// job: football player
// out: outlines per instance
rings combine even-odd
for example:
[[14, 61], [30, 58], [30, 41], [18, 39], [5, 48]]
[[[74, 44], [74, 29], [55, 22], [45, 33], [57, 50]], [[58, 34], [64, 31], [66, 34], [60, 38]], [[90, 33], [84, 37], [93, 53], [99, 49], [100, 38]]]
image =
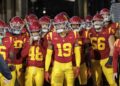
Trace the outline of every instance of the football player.
[[91, 30], [90, 35], [89, 33], [90, 37], [90, 38], [93, 50], [94, 50], [94, 55], [95, 55], [93, 59], [92, 57], [92, 64], [93, 74], [92, 74], [93, 76], [94, 86], [101, 86], [101, 81], [102, 71], [105, 76], [110, 86], [116, 86], [115, 80], [113, 78], [113, 68], [109, 68], [105, 66], [105, 65], [109, 59], [110, 58], [112, 58], [113, 54], [113, 46], [115, 39], [114, 40], [114, 35], [110, 34], [109, 33], [104, 26], [103, 21], [104, 20], [102, 16], [100, 14], [96, 14], [93, 18], [93, 28]]
[[[69, 19], [70, 27], [73, 31], [76, 31], [78, 35], [79, 34], [82, 28], [80, 26], [81, 25], [81, 21], [83, 20], [79, 16], [74, 16]], [[77, 76], [79, 78], [79, 83], [80, 83], [80, 85], [86, 85], [87, 84], [87, 76], [86, 76], [86, 70], [87, 68], [86, 68], [86, 65], [84, 64], [82, 55], [81, 55], [81, 66], [80, 66], [80, 75], [79, 76]], [[82, 44], [83, 42], [82, 42], [82, 39], [80, 37], [78, 41], [80, 47], [80, 50], [82, 52]], [[75, 69], [76, 66], [76, 64], [75, 64], [75, 56], [73, 55], [73, 66], [75, 66], [73, 69]], [[82, 54], [82, 53], [81, 53]], [[76, 81], [77, 81], [77, 80]]]
[[[47, 35], [50, 31], [50, 17], [48, 16], [44, 16], [39, 19], [39, 23], [41, 26], [42, 27], [41, 32], [41, 43], [44, 49], [46, 50], [47, 48], [47, 44], [48, 46], [47, 41]], [[45, 55], [46, 55], [46, 54], [45, 53]]]
[[26, 64], [27, 68], [26, 66], [25, 81], [25, 86], [35, 86], [33, 85], [39, 86], [43, 86], [44, 80], [44, 63], [43, 50], [41, 45], [40, 44], [40, 33], [39, 35], [41, 27], [39, 23], [38, 22], [34, 22], [29, 25], [30, 36], [30, 40], [28, 40], [28, 42], [23, 46], [22, 55], [23, 58], [26, 58]]
[[[88, 71], [89, 68], [87, 67], [89, 66], [85, 64], [87, 63], [88, 64], [88, 62], [89, 62], [87, 58], [89, 57], [84, 56], [87, 54], [83, 51], [85, 51], [85, 42], [86, 44], [85, 40], [87, 39], [86, 35], [82, 35], [84, 34], [88, 34], [84, 32], [87, 32], [87, 30], [83, 29], [81, 26], [82, 19], [81, 18], [77, 16], [72, 16], [74, 17], [70, 18], [70, 24], [72, 29], [77, 32], [80, 36], [79, 40], [79, 44], [81, 48], [81, 53], [82, 51], [81, 56], [81, 63], [80, 70], [80, 74], [78, 78], [79, 78], [80, 85], [82, 86], [86, 86], [87, 85]], [[88, 22], [88, 19], [86, 23], [90, 23], [92, 22]], [[89, 27], [87, 26], [90, 30], [90, 24]]]
[[110, 13], [109, 9], [105, 8], [103, 8], [100, 12], [100, 16], [101, 14], [104, 19], [104, 24], [107, 29], [108, 29], [109, 33], [115, 34], [115, 35], [117, 39], [117, 32], [116, 31], [118, 30], [119, 26], [119, 24], [114, 22], [112, 22]]
[[[13, 70], [12, 71], [12, 76], [11, 85], [9, 86], [14, 86], [15, 84], [16, 79], [17, 79], [20, 85], [21, 86], [25, 85], [24, 84], [23, 79], [24, 81], [23, 77], [24, 78], [23, 74], [22, 71], [23, 73], [22, 68], [23, 68], [22, 65], [23, 59], [21, 57], [21, 51], [23, 46], [26, 41], [27, 38], [23, 35], [22, 36], [22, 32], [21, 34], [23, 27], [24, 29], [25, 22], [24, 24], [24, 20], [17, 16], [13, 17], [10, 21], [10, 30], [9, 28], [10, 36], [11, 36], [13, 41], [15, 42], [13, 42], [14, 48], [14, 54], [17, 56], [13, 59], [15, 60], [11, 63], [14, 63], [14, 65], [12, 65]], [[9, 64], [11, 64], [10, 62]]]
[[[54, 61], [52, 71], [51, 81], [51, 85], [56, 86], [63, 86], [64, 80], [66, 80], [67, 86], [74, 86], [74, 77], [77, 77], [79, 75], [81, 55], [80, 54], [80, 48], [78, 44], [77, 38], [77, 33], [72, 31], [67, 30], [67, 27], [68, 19], [65, 15], [61, 15], [59, 14], [55, 16], [54, 20], [54, 24], [55, 32], [50, 32], [48, 35], [49, 38], [47, 51], [46, 55], [45, 66], [45, 79], [49, 82], [50, 77], [49, 70], [50, 65], [52, 57], [53, 52], [54, 50]], [[73, 72], [72, 59], [73, 53], [75, 53], [76, 65], [76, 67], [75, 76]]]
[[7, 77], [9, 74], [10, 69], [9, 69], [5, 71], [3, 70], [9, 68], [5, 65], [7, 65], [6, 62], [7, 62], [8, 58], [11, 59], [12, 58], [13, 59], [14, 58], [13, 53], [14, 49], [13, 46], [13, 42], [10, 37], [6, 37], [6, 32], [7, 28], [5, 27], [7, 27], [5, 23], [5, 21], [4, 23], [1, 19], [0, 22], [0, 52], [1, 58], [0, 56], [1, 60], [2, 61], [4, 61], [2, 60], [6, 61], [5, 63], [3, 62], [1, 62], [1, 66], [4, 65], [3, 66], [3, 68], [1, 67], [1, 72], [0, 77], [0, 86], [9, 86], [10, 82], [8, 79], [11, 79], [12, 77], [10, 73], [10, 78], [9, 76], [7, 80]]
[[43, 38], [45, 34], [46, 36], [46, 33], [50, 31], [50, 25], [51, 27], [50, 23], [51, 25], [50, 21], [50, 17], [48, 16], [44, 16], [39, 19], [39, 24], [41, 24], [42, 29], [41, 33], [42, 31], [42, 36]]

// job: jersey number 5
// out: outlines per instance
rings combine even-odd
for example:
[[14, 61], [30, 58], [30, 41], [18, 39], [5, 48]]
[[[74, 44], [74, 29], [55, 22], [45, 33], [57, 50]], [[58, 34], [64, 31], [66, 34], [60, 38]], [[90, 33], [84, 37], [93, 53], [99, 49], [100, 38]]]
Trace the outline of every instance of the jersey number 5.
[[3, 57], [5, 61], [6, 59], [6, 51], [5, 53], [6, 47], [4, 46], [0, 46], [0, 53]]

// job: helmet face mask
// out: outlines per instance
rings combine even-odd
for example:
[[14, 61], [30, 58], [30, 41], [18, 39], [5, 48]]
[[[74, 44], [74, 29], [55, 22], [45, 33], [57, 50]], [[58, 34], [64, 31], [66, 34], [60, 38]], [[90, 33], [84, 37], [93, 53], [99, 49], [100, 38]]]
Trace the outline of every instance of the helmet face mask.
[[4, 21], [0, 20], [0, 40], [4, 37], [5, 37], [6, 32], [7, 30], [7, 26]]
[[67, 28], [67, 23], [65, 22], [63, 23], [58, 23], [54, 24], [55, 28], [57, 33], [61, 33], [65, 31]]
[[7, 28], [6, 29], [6, 24], [2, 21], [0, 19], [0, 46], [2, 44], [2, 40], [5, 36]]
[[95, 21], [94, 20], [93, 25], [96, 30], [100, 30], [103, 26], [103, 21], [99, 20], [100, 21]]
[[104, 22], [109, 22], [111, 19], [110, 14], [103, 14], [102, 17], [104, 18]]
[[18, 23], [16, 24], [10, 23], [11, 30], [10, 31], [11, 33], [16, 34], [20, 34], [22, 30], [23, 27], [24, 26]]
[[82, 24], [70, 24], [71, 27], [74, 31], [79, 32], [80, 30], [80, 25]]
[[84, 27], [88, 30], [92, 28], [93, 26], [92, 22], [86, 22], [86, 26], [85, 24], [86, 27]]
[[50, 24], [44, 23], [45, 24], [41, 24], [42, 30], [41, 31], [45, 33], [47, 33], [48, 32], [50, 28]]
[[4, 27], [0, 27], [0, 39], [2, 36], [2, 39], [5, 35], [6, 31]]
[[41, 25], [37, 22], [32, 22], [32, 23], [28, 25], [28, 29], [30, 36], [34, 42], [35, 41], [36, 41], [40, 39], [40, 33]]
[[51, 23], [50, 25], [51, 21], [51, 20], [49, 16], [42, 16], [39, 20], [39, 24], [40, 24], [42, 28], [41, 32], [46, 33], [50, 30]]
[[21, 18], [16, 16], [17, 17], [13, 17], [10, 22], [10, 27], [9, 31], [13, 34], [17, 34], [16, 35], [20, 34], [24, 26], [24, 22]]
[[31, 32], [31, 36], [34, 41], [36, 41], [40, 39], [40, 36], [39, 32], [35, 31], [37, 32]]

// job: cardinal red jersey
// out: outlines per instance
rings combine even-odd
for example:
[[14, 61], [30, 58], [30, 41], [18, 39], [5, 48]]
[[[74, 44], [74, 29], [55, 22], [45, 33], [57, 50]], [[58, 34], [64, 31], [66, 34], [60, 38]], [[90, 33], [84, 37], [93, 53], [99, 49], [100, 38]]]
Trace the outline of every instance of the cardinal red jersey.
[[82, 30], [80, 33], [82, 39], [85, 43], [86, 39], [90, 38], [89, 37], [89, 30], [83, 29]]
[[110, 23], [107, 27], [108, 30], [110, 34], [115, 34], [118, 28], [119, 28], [119, 24], [117, 23]]
[[22, 60], [21, 53], [23, 46], [26, 42], [28, 40], [27, 37], [20, 35], [16, 36], [13, 36], [14, 44], [15, 52], [14, 52], [16, 56], [15, 60], [14, 58], [14, 63], [17, 64], [21, 64], [23, 59]]
[[10, 58], [9, 54], [10, 52], [14, 52], [14, 48], [12, 38], [10, 37], [4, 37], [2, 40], [2, 45], [0, 45], [0, 53], [3, 57], [5, 61], [6, 60], [8, 62]]
[[92, 47], [94, 51], [95, 58], [94, 59], [98, 60], [103, 59], [108, 57], [109, 55], [110, 50], [108, 40], [111, 34], [109, 34], [108, 30], [104, 28], [103, 28], [101, 32], [96, 32], [94, 28], [93, 27], [90, 31], [90, 33], [89, 33], [92, 46]]
[[[25, 56], [27, 61], [26, 65], [29, 66], [43, 67], [44, 67], [44, 60], [43, 53], [43, 49], [39, 43], [37, 42], [33, 42], [32, 45], [28, 44], [27, 45], [23, 47], [22, 53], [21, 53], [24, 58]], [[25, 52], [27, 53], [24, 53]], [[26, 58], [26, 56], [27, 56], [27, 57]]]
[[113, 69], [116, 74], [118, 67], [118, 57], [120, 54], [120, 39], [117, 39], [114, 44], [114, 48], [113, 59]]
[[71, 31], [70, 30], [66, 37], [64, 37], [64, 38], [59, 35], [58, 33], [54, 32], [52, 32], [48, 34], [51, 40], [52, 44], [54, 47], [54, 59], [59, 62], [64, 63], [72, 61], [73, 51], [74, 49], [74, 45], [76, 41], [76, 39], [77, 37], [78, 39], [77, 34], [78, 33]]
[[43, 52], [45, 57], [47, 49], [48, 46], [47, 35], [47, 34], [42, 38], [41, 37], [40, 43], [44, 50], [44, 52]]

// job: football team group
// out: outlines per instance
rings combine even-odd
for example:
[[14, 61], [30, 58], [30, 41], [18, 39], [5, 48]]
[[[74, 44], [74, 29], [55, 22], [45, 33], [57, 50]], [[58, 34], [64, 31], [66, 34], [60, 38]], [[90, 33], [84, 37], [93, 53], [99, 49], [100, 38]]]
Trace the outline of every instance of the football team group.
[[120, 51], [120, 41], [119, 37], [120, 37], [119, 23], [115, 22], [112, 22], [111, 17], [111, 13], [110, 15], [109, 9], [104, 8], [98, 13], [93, 16], [87, 16], [83, 19], [78, 16], [74, 16], [70, 18], [66, 12], [61, 12], [52, 19], [48, 16], [43, 16], [40, 18], [33, 14], [26, 15], [24, 19], [20, 17], [16, 16], [10, 19], [9, 23], [6, 23], [2, 20], [0, 20], [0, 54], [8, 66], [8, 71], [10, 71], [11, 77], [6, 79], [7, 75], [4, 73], [5, 71], [1, 69], [0, 80], [0, 86], [15, 86], [16, 80], [17, 80], [20, 86], [42, 86], [46, 83], [48, 83], [52, 86], [75, 86], [75, 80], [77, 77], [81, 86], [87, 86], [88, 79], [92, 78], [93, 82], [93, 86], [103, 86], [103, 79], [102, 75], [103, 73], [107, 81], [110, 86], [117, 86], [115, 79], [118, 78], [118, 58]]

